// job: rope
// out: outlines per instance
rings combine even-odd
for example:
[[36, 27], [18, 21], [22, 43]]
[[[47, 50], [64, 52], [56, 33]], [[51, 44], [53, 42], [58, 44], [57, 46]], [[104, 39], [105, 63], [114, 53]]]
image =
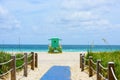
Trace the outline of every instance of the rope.
[[84, 64], [84, 67], [89, 67], [89, 66]]
[[16, 58], [16, 60], [20, 60], [24, 58], [25, 56], [24, 54], [24, 56], [20, 58]]
[[97, 73], [97, 71], [95, 71], [91, 66], [91, 70], [92, 69], [94, 73]]
[[89, 61], [89, 59], [83, 58], [85, 61]]
[[84, 67], [84, 70], [88, 70], [88, 67]]
[[11, 69], [9, 70], [5, 73], [1, 74], [0, 77], [1, 77], [7, 74], [13, 70], [14, 69]]
[[32, 60], [27, 63], [28, 64], [29, 64], [33, 61]]
[[99, 62], [99, 65], [102, 69], [107, 70], [109, 69], [104, 67], [103, 67]]
[[24, 62], [22, 65], [16, 68], [17, 69], [18, 69], [24, 66], [25, 64]]
[[2, 63], [0, 63], [0, 65], [3, 65], [8, 63], [12, 61], [14, 59], [10, 59], [9, 61]]
[[97, 63], [96, 63], [92, 60], [91, 59], [92, 64], [97, 65]]
[[87, 71], [85, 71], [83, 72], [89, 75], [89, 72]]
[[29, 54], [28, 57], [31, 57], [32, 55], [33, 54]]
[[111, 70], [115, 80], [118, 80], [115, 75], [114, 71], [112, 67], [110, 67]]
[[106, 79], [100, 72], [99, 74], [102, 78], [102, 79], [106, 80]]

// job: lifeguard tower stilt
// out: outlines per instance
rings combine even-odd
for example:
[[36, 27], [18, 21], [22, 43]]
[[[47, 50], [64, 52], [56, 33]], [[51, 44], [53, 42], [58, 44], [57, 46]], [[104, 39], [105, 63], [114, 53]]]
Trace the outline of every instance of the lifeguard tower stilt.
[[51, 43], [48, 48], [49, 48], [48, 54], [49, 53], [62, 53], [62, 47], [59, 43], [59, 41], [62, 39], [56, 38], [52, 38], [48, 40], [51, 40]]

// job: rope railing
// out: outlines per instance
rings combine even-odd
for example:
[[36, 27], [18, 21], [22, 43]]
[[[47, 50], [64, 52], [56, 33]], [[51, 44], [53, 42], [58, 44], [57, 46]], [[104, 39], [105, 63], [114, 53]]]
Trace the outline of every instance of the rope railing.
[[[25, 58], [25, 55], [21, 56], [23, 57], [17, 58], [16, 57], [16, 61], [19, 60], [21, 60]], [[25, 61], [24, 63], [17, 67], [15, 68], [18, 69], [22, 68], [25, 64]]]
[[99, 75], [103, 80], [107, 80], [100, 72]]
[[94, 73], [98, 73], [97, 72], [92, 66], [91, 68]]
[[16, 58], [16, 60], [19, 60], [24, 59], [25, 55], [19, 58]]
[[29, 64], [34, 60], [29, 60], [31, 61], [27, 62], [27, 64]]
[[91, 64], [90, 68], [92, 69], [89, 69], [93, 71], [91, 72], [97, 73], [96, 69], [97, 63], [95, 63], [91, 58], [90, 60]]
[[83, 57], [84, 61], [88, 61], [90, 60], [84, 57], [84, 59]]
[[90, 59], [85, 58], [83, 54], [82, 56], [80, 53], [80, 58], [81, 56], [80, 61], [80, 67], [82, 67], [81, 71], [84, 71], [84, 69], [88, 69], [89, 66], [87, 64], [89, 60]]
[[23, 64], [17, 67], [16, 68], [16, 69], [20, 69], [20, 68], [24, 67], [25, 63], [23, 63]]
[[86, 68], [90, 67], [88, 65], [84, 64], [84, 67]]
[[101, 76], [99, 77], [105, 80], [108, 79], [104, 76], [106, 76], [105, 73], [107, 74], [108, 70], [109, 69], [105, 67], [100, 63], [98, 63], [98, 65], [100, 70], [98, 74], [98, 76]]
[[12, 61], [14, 59], [9, 59], [11, 60], [1, 63], [0, 64], [0, 65], [4, 65]]
[[90, 66], [85, 65], [84, 69], [87, 70], [89, 67]]
[[[114, 72], [115, 72], [114, 69], [114, 62], [108, 62], [108, 68], [104, 67], [101, 63], [101, 60], [97, 60], [97, 62], [94, 62], [92, 56], [89, 56], [89, 61], [88, 59], [89, 65], [88, 63], [89, 71], [89, 77], [92, 77], [93, 76], [93, 72], [97, 74], [96, 77], [97, 75], [96, 79], [97, 78], [96, 80], [102, 80], [100, 79], [105, 80], [118, 80]], [[85, 55], [80, 54], [80, 65], [81, 71], [84, 71], [85, 63], [86, 59], [87, 60], [84, 56]], [[108, 76], [106, 77], [103, 76]], [[104, 73], [105, 73], [105, 74], [104, 75]]]
[[32, 57], [32, 54], [30, 54], [29, 53], [28, 58]]
[[[38, 62], [37, 59], [38, 61], [38, 56], [36, 52], [34, 55], [34, 52], [30, 52], [32, 53], [28, 56], [27, 57], [27, 53], [24, 53], [24, 56], [20, 57], [21, 58], [16, 58], [15, 55], [10, 57], [12, 58], [8, 61], [1, 63], [0, 64], [1, 66], [6, 64], [10, 63], [10, 69], [6, 72], [2, 74], [0, 74], [0, 77], [2, 77], [6, 75], [11, 72], [11, 80], [16, 80], [16, 70], [22, 68], [23, 66], [24, 72], [24, 76], [28, 77], [27, 76], [28, 72], [27, 71], [28, 67], [27, 69], [27, 65], [31, 63], [31, 69], [34, 70], [34, 68], [38, 66]], [[23, 64], [19, 65], [21, 66], [16, 67], [16, 61], [18, 60], [23, 60], [24, 61]], [[28, 63], [28, 58], [30, 58], [30, 60]]]
[[92, 60], [91, 59], [91, 63], [95, 65], [97, 65], [97, 63], [96, 63]]
[[87, 68], [89, 67], [87, 64], [89, 60], [90, 59], [88, 59], [84, 57], [85, 58], [83, 58], [85, 62], [84, 63], [84, 67]]
[[95, 70], [96, 70], [97, 62], [96, 64], [93, 60], [89, 60], [91, 61], [91, 67]]
[[103, 65], [99, 63], [99, 65], [102, 69], [107, 70], [109, 69], [107, 68], [106, 68], [103, 66], [101, 66]]
[[32, 58], [32, 54], [30, 53], [27, 58], [28, 60], [27, 65], [28, 63], [28, 65], [32, 63], [33, 60], [30, 58]]
[[[13, 61], [13, 59], [11, 59], [5, 62], [1, 63], [0, 64], [1, 66], [9, 63]], [[11, 69], [10, 68], [7, 72], [0, 74], [0, 78], [1, 77], [7, 74], [13, 70]]]
[[11, 69], [6, 72], [1, 74], [0, 77], [1, 77], [11, 72], [13, 69]]
[[112, 74], [115, 80], [118, 80], [116, 76], [112, 67], [110, 67], [110, 68], [112, 72]]

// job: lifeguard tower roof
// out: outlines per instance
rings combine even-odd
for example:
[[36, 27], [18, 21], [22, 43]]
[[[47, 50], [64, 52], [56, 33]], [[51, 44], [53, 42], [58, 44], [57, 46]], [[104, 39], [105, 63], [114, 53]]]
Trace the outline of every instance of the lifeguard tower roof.
[[51, 38], [51, 39], [48, 40], [61, 40], [63, 39], [55, 38]]

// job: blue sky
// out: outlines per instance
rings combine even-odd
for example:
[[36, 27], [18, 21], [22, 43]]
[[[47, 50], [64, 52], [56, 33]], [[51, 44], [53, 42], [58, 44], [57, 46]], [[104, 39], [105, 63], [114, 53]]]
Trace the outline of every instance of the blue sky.
[[64, 44], [89, 44], [93, 42], [95, 43], [93, 44], [101, 44], [99, 45], [106, 44], [103, 40], [103, 38], [110, 44], [120, 45], [120, 17], [120, 0], [0, 0], [0, 44], [18, 44], [19, 42], [19, 37], [20, 39], [20, 43], [23, 44], [47, 44], [49, 43], [48, 39], [52, 37], [58, 37], [62, 39], [61, 43]]

